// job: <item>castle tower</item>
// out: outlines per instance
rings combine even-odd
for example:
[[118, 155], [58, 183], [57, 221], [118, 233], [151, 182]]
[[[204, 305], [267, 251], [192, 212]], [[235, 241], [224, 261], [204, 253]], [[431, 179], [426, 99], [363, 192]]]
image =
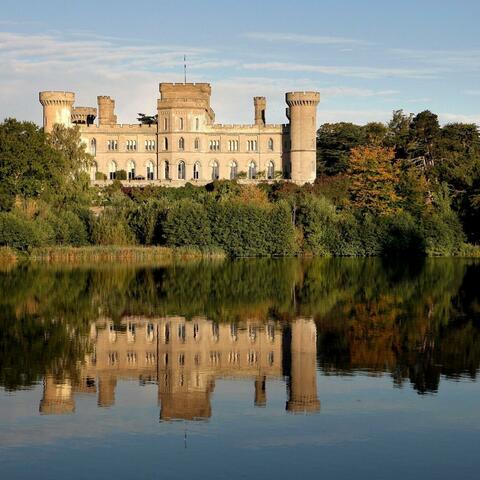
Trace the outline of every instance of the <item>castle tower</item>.
[[61, 382], [56, 381], [54, 377], [48, 374], [44, 379], [44, 384], [43, 397], [40, 403], [39, 410], [41, 414], [48, 415], [52, 415], [69, 414], [75, 412], [75, 404], [73, 396], [73, 391], [71, 381], [67, 379]]
[[55, 91], [44, 91], [39, 93], [39, 100], [43, 107], [43, 128], [46, 133], [51, 133], [55, 124], [63, 125], [66, 127], [71, 127], [71, 120], [72, 110], [75, 99], [75, 95], [73, 92]]
[[114, 112], [115, 108], [115, 101], [108, 96], [97, 96], [98, 110], [98, 125], [116, 125], [117, 121], [117, 118]]
[[264, 126], [266, 123], [266, 98], [264, 97], [254, 97], [255, 120], [255, 125]]
[[316, 325], [312, 319], [300, 318], [291, 323], [291, 367], [289, 389], [289, 399], [287, 403], [287, 410], [294, 413], [307, 412], [316, 412], [320, 410], [320, 404], [317, 393], [316, 374]]
[[98, 392], [98, 398], [97, 403], [99, 407], [112, 407], [115, 403], [115, 390], [117, 382], [116, 377], [107, 374], [99, 377]]
[[290, 121], [290, 138], [291, 146], [290, 150], [291, 168], [291, 178], [293, 182], [300, 184], [315, 182], [316, 174], [316, 154], [317, 106], [320, 101], [320, 94], [317, 92], [290, 92], [286, 94], [286, 101], [288, 105], [287, 116]]
[[266, 376], [260, 376], [255, 378], [255, 394], [254, 405], [257, 407], [265, 407], [267, 402], [266, 393]]

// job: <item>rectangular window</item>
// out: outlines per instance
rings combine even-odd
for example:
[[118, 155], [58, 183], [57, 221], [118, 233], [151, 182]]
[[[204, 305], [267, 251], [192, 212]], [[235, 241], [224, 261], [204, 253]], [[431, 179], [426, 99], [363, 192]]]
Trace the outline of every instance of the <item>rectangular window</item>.
[[136, 151], [137, 147], [137, 143], [136, 140], [127, 140], [126, 145], [127, 152], [128, 151]]
[[118, 150], [118, 144], [117, 140], [108, 140], [107, 143], [107, 148], [109, 151], [113, 151]]
[[210, 140], [209, 145], [210, 150], [213, 151], [219, 151], [220, 149], [220, 141], [218, 140]]
[[155, 149], [155, 141], [153, 140], [145, 140], [145, 150], [148, 151], [154, 151]]

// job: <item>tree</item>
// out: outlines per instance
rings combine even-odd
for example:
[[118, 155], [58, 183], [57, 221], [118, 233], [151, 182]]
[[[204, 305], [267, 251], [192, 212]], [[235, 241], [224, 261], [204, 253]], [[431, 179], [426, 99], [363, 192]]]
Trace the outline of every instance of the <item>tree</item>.
[[342, 122], [334, 124], [325, 124], [320, 127], [317, 133], [317, 162], [319, 174], [334, 175], [344, 172], [348, 170], [350, 151], [355, 147], [366, 144], [366, 137], [364, 128], [360, 126], [349, 123]]
[[138, 115], [137, 120], [142, 124], [152, 125], [157, 123], [158, 117], [158, 115], [147, 115], [143, 113], [138, 113]]
[[392, 117], [387, 127], [387, 132], [385, 140], [385, 146], [393, 148], [395, 151], [396, 158], [404, 159], [408, 157], [411, 149], [410, 132], [410, 127], [413, 118], [413, 114], [406, 115], [402, 110], [395, 110]]
[[350, 205], [363, 211], [379, 215], [387, 215], [398, 211], [400, 204], [400, 199], [396, 191], [396, 184], [398, 180], [399, 169], [397, 165], [394, 161], [394, 150], [381, 147], [358, 147], [352, 150], [350, 157], [350, 167], [348, 172], [351, 177], [351, 183], [349, 187], [350, 199]]
[[416, 115], [412, 120], [410, 126], [410, 138], [412, 142], [412, 153], [414, 157], [423, 156], [426, 158], [427, 162], [431, 162], [433, 159], [434, 149], [435, 143], [440, 133], [440, 128], [437, 115], [427, 110]]

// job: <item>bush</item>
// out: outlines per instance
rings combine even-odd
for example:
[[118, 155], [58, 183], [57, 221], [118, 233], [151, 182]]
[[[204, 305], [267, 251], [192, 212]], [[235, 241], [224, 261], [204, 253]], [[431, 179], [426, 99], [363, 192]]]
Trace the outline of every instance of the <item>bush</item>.
[[86, 223], [77, 215], [74, 212], [68, 211], [57, 212], [49, 217], [49, 221], [53, 230], [54, 240], [57, 245], [83, 246], [88, 244], [88, 233]]
[[135, 236], [138, 243], [145, 245], [160, 244], [163, 238], [162, 226], [165, 219], [167, 208], [167, 202], [164, 200], [151, 199], [141, 203], [132, 209], [128, 214], [127, 221], [130, 228]]
[[106, 209], [101, 215], [93, 220], [91, 230], [91, 239], [93, 244], [98, 245], [114, 245], [118, 246], [131, 245], [135, 244], [135, 237], [132, 231], [129, 227], [125, 218], [114, 209]]
[[38, 221], [28, 218], [17, 212], [0, 212], [0, 246], [6, 246], [25, 251], [32, 247], [49, 244], [52, 233], [48, 225], [41, 225]]
[[102, 181], [107, 180], [107, 175], [101, 172], [96, 172], [95, 175], [95, 180], [100, 181]]
[[164, 238], [167, 246], [191, 246], [204, 247], [212, 245], [212, 241], [208, 216], [204, 206], [190, 200], [182, 200], [175, 203], [167, 212], [162, 226]]
[[127, 178], [127, 174], [125, 170], [120, 170], [116, 171], [115, 179], [118, 180], [126, 180]]

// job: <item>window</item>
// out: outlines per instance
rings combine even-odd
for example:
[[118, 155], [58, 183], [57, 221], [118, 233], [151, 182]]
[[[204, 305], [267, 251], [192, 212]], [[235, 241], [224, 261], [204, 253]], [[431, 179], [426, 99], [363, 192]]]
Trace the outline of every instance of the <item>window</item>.
[[152, 161], [148, 161], [146, 167], [146, 176], [147, 180], [154, 180], [154, 165]]
[[185, 163], [184, 161], [180, 161], [178, 164], [178, 179], [185, 180]]
[[168, 119], [165, 117], [163, 121], [163, 130], [166, 131], [167, 131], [168, 127]]
[[94, 161], [91, 167], [91, 178], [92, 180], [96, 180], [96, 176], [98, 171], [98, 165], [96, 161]]
[[155, 141], [153, 140], [145, 140], [145, 150], [148, 151], [154, 151], [155, 149]]
[[195, 137], [194, 144], [194, 148], [195, 150], [199, 150], [200, 146], [200, 141], [198, 137], [196, 139]]
[[128, 180], [133, 180], [135, 177], [135, 162], [132, 160], [130, 160], [127, 165], [127, 170]]
[[237, 168], [238, 170], [237, 163], [234, 161], [232, 161], [230, 165], [230, 179], [233, 180], [237, 178]]
[[114, 180], [116, 177], [117, 165], [115, 161], [113, 159], [109, 164], [109, 178], [110, 180]]
[[165, 161], [164, 168], [164, 178], [168, 180], [170, 179], [170, 166], [168, 161]]
[[228, 145], [229, 143], [229, 151], [238, 151], [238, 148], [239, 144], [238, 140], [229, 140]]
[[199, 119], [197, 116], [195, 119], [195, 130], [198, 131], [199, 129], [200, 124]]
[[257, 173], [256, 166], [255, 162], [251, 161], [248, 168], [248, 178], [251, 179], [255, 179]]
[[183, 117], [180, 117], [179, 120], [179, 129], [182, 130], [184, 129], [184, 121]]
[[271, 151], [275, 150], [274, 149], [274, 143], [272, 138], [271, 137], [268, 141], [268, 149]]
[[168, 151], [168, 138], [166, 137], [164, 137], [163, 144], [163, 149], [164, 151]]
[[197, 323], [196, 322], [193, 326], [193, 338], [196, 340], [200, 339], [199, 338], [199, 324]]
[[128, 151], [136, 151], [137, 147], [137, 143], [136, 140], [127, 140], [126, 145], [127, 152]]
[[96, 139], [94, 138], [92, 138], [90, 142], [90, 151], [91, 155], [95, 156], [96, 154]]
[[248, 140], [247, 143], [247, 151], [257, 151], [257, 140]]
[[146, 333], [146, 338], [149, 342], [153, 341], [154, 337], [155, 327], [153, 323], [149, 323], [147, 324]]
[[212, 164], [212, 180], [217, 180], [219, 177], [219, 166], [217, 161], [214, 161]]
[[197, 162], [194, 164], [193, 171], [193, 176], [194, 180], [199, 180], [200, 176], [200, 164], [201, 163]]
[[186, 328], [185, 324], [179, 324], [178, 327], [178, 338], [183, 342], [185, 342], [186, 338]]
[[114, 151], [118, 150], [118, 144], [117, 140], [108, 140], [107, 143], [107, 149], [110, 151]]
[[230, 332], [231, 338], [233, 341], [237, 341], [238, 337], [238, 325], [235, 323], [231, 323], [230, 328]]
[[185, 147], [185, 141], [183, 137], [182, 136], [179, 140], [179, 142], [178, 146], [180, 151], [183, 151]]
[[220, 141], [218, 140], [210, 140], [209, 145], [209, 149], [212, 151], [219, 151], [220, 149]]
[[218, 341], [219, 337], [219, 324], [215, 322], [213, 323], [212, 324], [212, 336], [215, 341]]
[[267, 179], [273, 179], [275, 174], [274, 171], [274, 163], [273, 161], [269, 161], [267, 167]]

